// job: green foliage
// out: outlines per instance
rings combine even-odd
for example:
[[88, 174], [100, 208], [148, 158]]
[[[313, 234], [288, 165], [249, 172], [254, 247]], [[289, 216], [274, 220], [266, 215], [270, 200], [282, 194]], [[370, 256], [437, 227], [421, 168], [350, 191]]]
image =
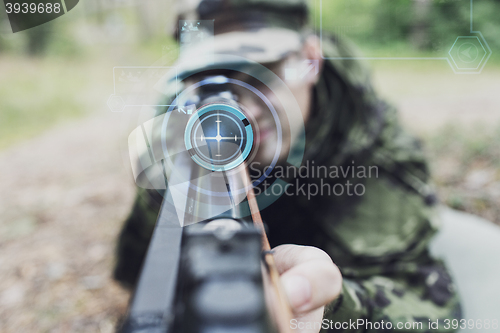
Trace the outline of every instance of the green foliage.
[[26, 50], [27, 54], [34, 56], [43, 55], [46, 51], [52, 35], [53, 35], [52, 22], [51, 22], [28, 29], [24, 32], [27, 38]]
[[63, 16], [49, 23], [52, 27], [53, 32], [47, 46], [45, 54], [48, 56], [53, 57], [76, 59], [82, 60], [87, 54], [87, 47], [77, 40], [76, 36], [78, 35], [76, 32], [79, 27], [77, 22], [72, 22], [71, 17]]
[[[322, 19], [321, 24], [323, 32], [332, 32], [342, 37], [346, 36], [356, 42], [362, 49], [370, 51], [385, 48], [394, 51], [396, 45], [406, 44], [406, 51], [401, 50], [409, 55], [418, 52], [446, 53], [453, 43], [457, 36], [470, 35], [470, 0], [429, 0], [429, 6], [419, 10], [417, 5], [421, 0], [339, 0], [315, 0], [314, 5], [314, 18], [317, 29], [320, 30], [320, 16]], [[473, 4], [474, 16], [474, 29], [482, 32], [492, 49], [500, 49], [500, 21], [497, 16], [500, 11], [500, 0], [474, 0]], [[424, 40], [416, 41], [417, 37]]]
[[72, 61], [59, 59], [43, 58], [15, 57], [3, 55], [0, 59], [0, 119], [0, 149], [7, 147], [18, 141], [30, 138], [55, 125], [65, 120], [83, 116], [106, 108], [105, 103], [109, 86], [108, 80], [112, 65], [102, 61]]
[[488, 42], [490, 47], [494, 50], [500, 50], [500, 21], [499, 17], [500, 11], [500, 0], [490, 0], [488, 1], [480, 1], [474, 8], [474, 29], [481, 31], [485, 38]]
[[379, 1], [377, 6], [374, 7], [372, 13], [374, 15], [373, 36], [365, 36], [368, 37], [374, 37], [376, 41], [385, 45], [407, 39], [411, 31], [414, 20], [412, 16], [407, 14], [411, 11], [411, 1], [407, 0], [395, 0], [391, 1]]

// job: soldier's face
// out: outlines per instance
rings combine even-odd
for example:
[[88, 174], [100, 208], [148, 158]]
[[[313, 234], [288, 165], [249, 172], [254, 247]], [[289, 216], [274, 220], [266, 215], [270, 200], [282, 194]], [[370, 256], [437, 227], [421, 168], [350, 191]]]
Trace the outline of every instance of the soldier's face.
[[[240, 105], [252, 123], [254, 130], [254, 148], [256, 153], [253, 157], [251, 162], [259, 162], [263, 168], [270, 164], [277, 155], [282, 162], [287, 157], [291, 147], [302, 132], [310, 116], [311, 111], [313, 87], [319, 76], [315, 70], [307, 70], [310, 63], [316, 63], [320, 70], [322, 63], [322, 59], [318, 40], [313, 36], [305, 41], [301, 51], [291, 55], [279, 62], [270, 64], [262, 64], [269, 69], [267, 70], [261, 66], [249, 67], [245, 71], [220, 74], [227, 75], [231, 78], [243, 82], [256, 89], [264, 98], [242, 86], [232, 84], [231, 89], [236, 96]], [[286, 72], [290, 69], [295, 70], [295, 77], [290, 77]], [[187, 84], [193, 84], [200, 77], [195, 77], [192, 81], [188, 80]], [[272, 105], [276, 112], [272, 112], [266, 102]]]
[[[271, 111], [264, 101], [255, 95], [245, 92], [238, 95], [238, 101], [244, 107], [244, 111], [248, 114], [249, 118], [253, 120], [255, 131], [254, 145], [257, 149], [257, 154], [253, 160], [265, 165], [270, 163], [273, 159], [278, 150], [280, 159], [286, 158], [287, 154], [297, 135], [301, 130], [309, 118], [312, 92], [312, 86], [311, 82], [300, 81], [291, 83], [289, 81], [286, 86], [267, 83], [272, 86], [253, 84], [265, 97], [274, 107], [276, 111], [275, 116]], [[282, 143], [280, 148], [278, 144], [278, 125], [281, 130], [281, 135]], [[282, 91], [287, 88], [293, 95], [295, 101], [287, 94]]]
[[[303, 69], [302, 65], [308, 60], [316, 60], [321, 67], [321, 56], [319, 45], [315, 39], [306, 41], [303, 52], [289, 57], [279, 63], [268, 66], [286, 85], [289, 91], [293, 94], [295, 102], [278, 90], [283, 89], [283, 84], [275, 86], [268, 87], [262, 84], [258, 88], [275, 107], [281, 124], [282, 137], [282, 146], [278, 148], [278, 131], [275, 119], [269, 109], [261, 99], [252, 94], [239, 94], [239, 101], [245, 108], [250, 117], [254, 119], [258, 128], [254, 143], [258, 149], [254, 160], [265, 165], [270, 163], [278, 150], [281, 159], [285, 158], [297, 137], [310, 117], [312, 101], [312, 91], [318, 77], [313, 70], [303, 75], [299, 75], [295, 78], [285, 76], [285, 69], [290, 68]], [[297, 106], [301, 112], [296, 112]]]

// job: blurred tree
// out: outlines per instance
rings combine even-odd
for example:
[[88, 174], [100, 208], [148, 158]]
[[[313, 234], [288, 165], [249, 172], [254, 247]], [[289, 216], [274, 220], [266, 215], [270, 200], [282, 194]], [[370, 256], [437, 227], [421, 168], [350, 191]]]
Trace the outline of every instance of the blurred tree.
[[153, 6], [154, 2], [150, 1], [142, 1], [138, 3], [137, 8], [138, 19], [139, 21], [140, 37], [144, 40], [148, 40], [152, 38], [154, 33], [153, 30], [154, 10]]
[[46, 50], [49, 44], [50, 40], [52, 36], [52, 21], [38, 26], [31, 28], [26, 31], [27, 40], [26, 49], [27, 54], [34, 56], [39, 56], [43, 54]]
[[7, 47], [7, 43], [5, 39], [4, 40], [4, 35], [12, 33], [12, 31], [10, 25], [8, 21], [7, 15], [3, 5], [4, 4], [0, 5], [0, 52], [4, 52]]
[[139, 1], [137, 4], [137, 16], [139, 24], [140, 36], [143, 40], [149, 40], [158, 36], [163, 36], [167, 33], [170, 33], [175, 20], [175, 10], [171, 10], [176, 5], [174, 0], [151, 0], [149, 1]]
[[[404, 41], [408, 42], [417, 49], [440, 52], [451, 46], [457, 36], [466, 36], [470, 34], [470, 0], [441, 0], [437, 1], [427, 0], [376, 0], [376, 6], [372, 7], [373, 23], [371, 27], [365, 27], [365, 34], [360, 34], [364, 40], [380, 45], [389, 46], [393, 43]], [[500, 22], [497, 17], [500, 10], [500, 0], [474, 0], [473, 5], [474, 14], [473, 16], [474, 24], [473, 28], [482, 32], [491, 45], [496, 45], [500, 47], [500, 40], [498, 36], [500, 32]], [[370, 11], [369, 7], [365, 4], [365, 10]]]
[[430, 44], [429, 27], [430, 15], [432, 8], [432, 0], [412, 0], [412, 13], [414, 14], [412, 23], [410, 40], [413, 46], [417, 49], [421, 50], [429, 48]]
[[4, 23], [2, 19], [3, 19], [1, 15], [0, 16], [0, 53], [2, 53], [4, 51], [5, 47], [5, 42], [3, 37], [3, 33], [4, 33], [2, 29], [3, 29], [3, 27]]
[[[445, 1], [433, 2], [433, 6], [431, 14], [431, 21], [434, 23], [430, 29], [430, 34], [432, 35], [433, 45], [429, 45], [432, 49], [436, 49], [442, 46], [447, 48], [450, 47], [455, 40], [457, 36], [467, 36], [470, 32], [470, 2], [466, 0], [462, 0], [460, 1]], [[476, 1], [474, 6], [477, 6], [480, 1]]]
[[393, 0], [389, 2], [382, 0], [377, 0], [377, 5], [374, 9], [374, 27], [373, 31], [377, 33], [371, 34], [373, 39], [379, 43], [387, 45], [395, 41], [408, 40], [413, 24], [413, 18], [410, 14], [411, 0]]

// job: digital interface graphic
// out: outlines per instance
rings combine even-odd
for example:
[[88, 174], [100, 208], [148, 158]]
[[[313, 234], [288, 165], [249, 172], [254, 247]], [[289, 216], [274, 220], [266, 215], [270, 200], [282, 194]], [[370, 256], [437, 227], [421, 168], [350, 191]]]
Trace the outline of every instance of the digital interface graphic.
[[[161, 103], [158, 96], [170, 94], [177, 95], [177, 85], [169, 86], [166, 81], [172, 71], [176, 71], [176, 67], [156, 66], [121, 66], [113, 68], [114, 92], [109, 98], [107, 102], [109, 109], [113, 112], [121, 112], [127, 107], [136, 107], [151, 106], [166, 107], [171, 105]], [[168, 91], [165, 89], [173, 89], [174, 91]]]
[[[160, 82], [169, 82], [168, 86], [183, 86], [178, 94], [163, 100], [170, 100], [167, 112], [147, 121], [135, 129], [129, 136], [129, 154], [135, 181], [139, 187], [160, 190], [168, 188], [172, 195], [167, 198], [175, 207], [180, 225], [188, 225], [226, 211], [246, 198], [247, 189], [261, 185], [270, 174], [280, 158], [284, 158], [291, 165], [300, 166], [301, 156], [284, 150], [282, 143], [282, 122], [291, 116], [296, 118], [300, 111], [285, 83], [267, 68], [243, 58], [219, 54], [215, 59], [219, 59], [218, 65], [221, 72], [230, 70], [265, 84], [272, 89], [272, 94], [280, 104], [271, 103], [268, 96], [247, 82], [218, 75], [204, 77], [189, 84], [181, 84], [177, 78], [182, 77], [183, 70], [179, 68], [171, 69], [169, 76], [161, 78]], [[276, 132], [274, 153], [269, 165], [260, 177], [250, 185], [237, 180], [228, 191], [227, 178], [236, 179], [242, 177], [245, 165], [252, 163], [258, 155], [261, 148], [259, 125], [244, 111], [245, 105], [238, 104], [235, 92], [241, 90], [252, 95], [266, 107], [274, 124], [272, 126]], [[266, 207], [279, 198], [282, 193], [270, 194], [271, 187], [267, 192], [257, 196], [259, 206]], [[195, 200], [198, 204], [198, 216], [186, 215], [186, 201]], [[300, 141], [304, 131], [302, 126], [292, 129], [292, 136]], [[303, 142], [294, 148], [299, 154], [303, 149]], [[276, 180], [274, 184], [281, 186], [281, 180]], [[147, 111], [149, 106], [142, 106], [143, 111]], [[241, 214], [250, 214], [247, 208]], [[134, 95], [141, 95], [139, 90]]]
[[185, 132], [185, 140], [186, 148], [191, 155], [194, 161], [199, 165], [209, 170], [216, 171], [224, 171], [233, 169], [243, 163], [249, 155], [253, 144], [253, 130], [250, 123], [244, 114], [235, 107], [223, 104], [212, 104], [203, 107], [197, 111], [196, 117], [191, 117], [187, 125]]
[[[438, 57], [416, 56], [406, 55], [400, 56], [395, 50], [392, 54], [378, 55], [374, 55], [366, 54], [354, 57], [334, 56], [327, 57], [328, 59], [337, 60], [359, 59], [360, 60], [420, 60], [424, 61], [443, 60], [448, 62], [455, 74], [480, 74], [491, 55], [492, 51], [486, 40], [481, 32], [474, 29], [474, 0], [458, 0], [457, 4], [464, 9], [468, 7], [470, 12], [470, 22], [469, 35], [465, 36], [458, 36], [454, 42], [450, 41], [446, 44], [436, 46], [443, 55]], [[319, 10], [319, 22], [317, 28], [322, 42], [325, 37], [323, 37], [324, 23], [323, 11], [325, 7], [330, 8], [333, 3], [338, 4], [335, 8], [341, 11], [344, 16], [344, 22], [337, 22], [334, 26], [328, 28], [335, 30], [339, 36], [352, 37], [355, 41], [357, 36], [364, 29], [362, 23], [367, 20], [363, 16], [367, 14], [360, 12], [357, 8], [358, 5], [353, 1], [344, 1], [314, 0], [318, 2]], [[389, 8], [394, 7], [394, 16], [393, 20], [397, 22], [397, 17], [404, 17], [410, 15], [419, 15], [419, 11], [425, 10], [429, 8], [429, 2], [421, 1], [421, 5], [416, 1], [413, 6], [411, 2], [396, 4], [389, 2], [381, 4]], [[372, 31], [371, 35], [377, 34], [381, 36], [393, 34], [392, 20], [388, 20], [377, 30]], [[432, 25], [432, 22], [425, 22], [424, 26]], [[432, 40], [428, 40], [423, 42], [432, 44]], [[447, 45], [452, 45], [448, 48], [447, 49]]]

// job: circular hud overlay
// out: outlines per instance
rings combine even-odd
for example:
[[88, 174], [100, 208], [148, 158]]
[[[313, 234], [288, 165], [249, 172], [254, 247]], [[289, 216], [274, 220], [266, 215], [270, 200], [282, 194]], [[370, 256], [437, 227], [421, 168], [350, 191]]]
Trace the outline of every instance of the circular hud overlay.
[[252, 127], [249, 121], [246, 117], [238, 108], [225, 104], [218, 103], [206, 105], [201, 108], [190, 118], [186, 127], [184, 138], [186, 148], [195, 162], [204, 168], [213, 171], [225, 171], [233, 169], [245, 161], [249, 155], [252, 149], [254, 136]]

